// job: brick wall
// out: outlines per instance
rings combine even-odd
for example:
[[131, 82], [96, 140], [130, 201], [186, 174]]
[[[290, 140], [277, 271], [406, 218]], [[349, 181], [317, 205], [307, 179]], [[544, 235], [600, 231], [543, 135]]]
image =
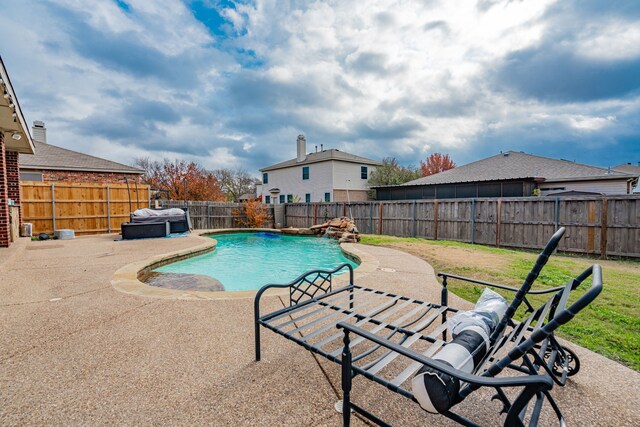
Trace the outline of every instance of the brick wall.
[[139, 175], [135, 174], [108, 173], [94, 172], [67, 171], [44, 170], [43, 172], [43, 182], [63, 182], [86, 183], [125, 183], [125, 178], [128, 178], [130, 183], [134, 182], [139, 179]]
[[10, 238], [9, 218], [8, 197], [8, 191], [6, 169], [6, 157], [4, 139], [4, 132], [0, 131], [0, 247], [8, 247]]
[[[18, 159], [19, 153], [10, 151], [5, 153], [6, 159], [6, 172], [7, 180], [8, 198], [14, 200], [15, 205], [21, 205], [21, 188], [20, 184]], [[19, 211], [19, 223], [22, 223], [22, 207], [20, 206]]]

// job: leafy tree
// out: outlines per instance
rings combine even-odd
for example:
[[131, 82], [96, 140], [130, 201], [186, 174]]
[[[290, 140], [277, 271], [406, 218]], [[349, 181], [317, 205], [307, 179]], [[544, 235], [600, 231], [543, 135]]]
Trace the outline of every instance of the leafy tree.
[[213, 173], [220, 183], [224, 192], [227, 194], [227, 201], [238, 202], [241, 195], [248, 193], [255, 194], [256, 190], [256, 185], [260, 182], [242, 169], [234, 169], [226, 168], [213, 171]]
[[392, 185], [398, 185], [421, 177], [420, 172], [417, 168], [409, 166], [407, 167], [399, 165], [396, 159], [391, 157], [388, 157], [383, 159], [381, 166], [377, 166], [373, 172], [372, 170], [368, 183], [373, 186]]
[[247, 200], [242, 203], [242, 208], [232, 210], [232, 214], [235, 218], [236, 223], [251, 228], [259, 228], [269, 223], [272, 219], [267, 210], [267, 207], [260, 200]]
[[425, 162], [421, 162], [421, 166], [420, 171], [422, 176], [428, 176], [448, 170], [456, 167], [456, 165], [451, 159], [448, 154], [434, 153], [427, 158]]
[[171, 160], [166, 158], [161, 161], [154, 161], [147, 158], [140, 158], [135, 160], [135, 165], [146, 171], [142, 178], [143, 182], [156, 189], [167, 190], [169, 194], [169, 198], [173, 200], [197, 200], [224, 201], [226, 198], [219, 181], [212, 172], [205, 169], [196, 163], [177, 159]]

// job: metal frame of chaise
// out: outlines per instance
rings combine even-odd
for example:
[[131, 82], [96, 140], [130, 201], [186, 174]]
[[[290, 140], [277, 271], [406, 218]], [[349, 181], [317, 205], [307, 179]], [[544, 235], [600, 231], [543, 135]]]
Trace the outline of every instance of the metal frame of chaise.
[[[351, 409], [372, 421], [385, 426], [384, 421], [351, 401], [351, 384], [353, 376], [360, 375], [415, 401], [414, 395], [404, 385], [424, 365], [453, 377], [462, 384], [455, 404], [460, 402], [479, 387], [494, 387], [507, 415], [505, 425], [522, 425], [529, 401], [536, 399], [528, 419], [530, 425], [536, 425], [545, 399], [549, 402], [560, 423], [565, 423], [560, 410], [548, 392], [554, 384], [564, 385], [568, 376], [577, 373], [580, 364], [575, 354], [560, 345], [553, 335], [555, 329], [566, 322], [597, 296], [601, 288], [600, 266], [593, 266], [567, 285], [544, 290], [531, 290], [533, 284], [563, 235], [565, 229], [560, 229], [553, 235], [519, 289], [442, 273], [443, 285], [440, 304], [426, 302], [354, 284], [353, 269], [347, 263], [331, 271], [317, 270], [306, 273], [288, 284], [267, 285], [259, 290], [254, 300], [256, 361], [261, 360], [260, 327], [266, 327], [309, 350], [342, 365], [343, 413], [345, 426], [349, 424]], [[447, 318], [460, 310], [448, 306], [448, 281], [453, 279], [493, 287], [513, 292], [515, 296], [501, 322], [490, 337], [490, 347], [485, 358], [472, 373], [461, 372], [430, 357], [447, 344]], [[265, 315], [260, 315], [260, 301], [265, 292], [275, 288], [289, 288], [289, 306]], [[593, 288], [577, 302], [566, 309], [568, 294], [593, 273]], [[349, 284], [334, 289], [334, 276], [345, 271], [349, 272]], [[550, 300], [535, 310], [530, 296], [550, 294]], [[464, 425], [477, 425], [447, 409], [443, 415]], [[515, 313], [523, 303], [530, 315], [520, 322], [514, 320]], [[511, 402], [504, 388], [523, 388], [517, 398]], [[399, 374], [391, 376], [387, 373], [395, 365], [402, 365]], [[496, 377], [506, 369], [512, 372], [509, 377]]]

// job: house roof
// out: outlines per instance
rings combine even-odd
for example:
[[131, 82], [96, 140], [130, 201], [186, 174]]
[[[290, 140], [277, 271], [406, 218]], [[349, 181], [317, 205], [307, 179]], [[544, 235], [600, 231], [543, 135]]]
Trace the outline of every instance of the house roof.
[[25, 154], [19, 156], [19, 166], [21, 170], [62, 170], [117, 173], [140, 174], [144, 174], [143, 170], [108, 160], [74, 151], [53, 145], [37, 141], [33, 141], [37, 152], [33, 155]]
[[381, 162], [344, 152], [337, 149], [330, 149], [307, 154], [306, 159], [299, 163], [296, 158], [279, 163], [260, 169], [261, 173], [262, 172], [315, 163], [334, 160], [361, 164], [378, 166], [383, 164]]
[[634, 178], [632, 175], [604, 168], [577, 163], [567, 160], [555, 159], [514, 151], [508, 151], [503, 153], [442, 172], [405, 183], [401, 186], [407, 186], [441, 184], [488, 181], [497, 181], [521, 179], [535, 179], [553, 182], [560, 181], [602, 179], [625, 179]]
[[640, 163], [639, 165], [635, 165], [629, 163], [616, 166], [613, 169], [620, 172], [625, 173], [636, 175], [640, 175]]

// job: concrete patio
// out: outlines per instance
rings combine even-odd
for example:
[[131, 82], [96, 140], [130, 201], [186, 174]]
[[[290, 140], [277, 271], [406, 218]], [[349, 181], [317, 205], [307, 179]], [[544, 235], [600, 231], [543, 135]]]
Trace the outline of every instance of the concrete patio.
[[[0, 253], [0, 425], [103, 425], [107, 424], [238, 425], [340, 425], [342, 419], [333, 408], [340, 391], [339, 366], [316, 358], [300, 347], [269, 331], [263, 334], [263, 360], [257, 364], [253, 358], [253, 301], [250, 297], [212, 300], [157, 298], [131, 295], [115, 290], [110, 282], [115, 272], [125, 265], [169, 252], [191, 248], [203, 244], [199, 237], [116, 242], [117, 235], [85, 236], [68, 241], [33, 242], [23, 239]], [[573, 346], [581, 358], [582, 370], [563, 390], [553, 389], [569, 425], [640, 425], [640, 374], [587, 350]], [[437, 302], [440, 290], [431, 266], [416, 257], [390, 249], [357, 245], [351, 249], [365, 254], [372, 261], [365, 275], [356, 271], [357, 283]], [[426, 414], [414, 404], [368, 382], [355, 379], [353, 398], [396, 425], [451, 425], [445, 418]], [[461, 411], [488, 425], [498, 424], [498, 404], [473, 395], [461, 405]], [[283, 307], [281, 297], [274, 296], [265, 300], [265, 310]]]

